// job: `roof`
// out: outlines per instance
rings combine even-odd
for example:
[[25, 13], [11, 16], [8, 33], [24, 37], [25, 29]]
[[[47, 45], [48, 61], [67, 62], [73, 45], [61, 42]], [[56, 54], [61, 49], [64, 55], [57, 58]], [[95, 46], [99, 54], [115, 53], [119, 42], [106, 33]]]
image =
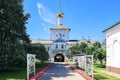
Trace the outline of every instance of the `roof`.
[[85, 40], [87, 39], [84, 39], [80, 40], [71, 40], [67, 41], [68, 46], [69, 45], [72, 45], [78, 43], [84, 42], [88, 44], [91, 44], [95, 42], [94, 40], [89, 40], [91, 39]]
[[37, 39], [39, 40], [31, 40], [31, 43], [40, 43], [46, 45], [52, 45], [53, 43], [53, 41], [51, 40], [43, 40]]
[[67, 42], [78, 42], [80, 40], [70, 40]]
[[86, 54], [84, 53], [80, 53], [82, 54], [77, 54], [73, 55], [74, 57], [77, 56], [84, 56]]
[[62, 39], [58, 38], [60, 39], [57, 39], [54, 41], [55, 43], [60, 42], [65, 43], [66, 41]]
[[69, 30], [70, 32], [71, 29], [67, 27], [60, 25], [55, 27], [50, 28], [50, 30]]
[[80, 43], [82, 42], [87, 43], [91, 43], [91, 40], [87, 39], [89, 40], [85, 39], [83, 39], [78, 42]]
[[117, 23], [108, 28], [103, 31], [104, 32], [105, 32], [119, 24], [120, 24], [120, 22], [117, 22]]
[[80, 41], [78, 40], [71, 40], [67, 41], [68, 46], [69, 45], [72, 45]]
[[76, 42], [67, 42], [68, 45], [72, 45], [78, 43]]

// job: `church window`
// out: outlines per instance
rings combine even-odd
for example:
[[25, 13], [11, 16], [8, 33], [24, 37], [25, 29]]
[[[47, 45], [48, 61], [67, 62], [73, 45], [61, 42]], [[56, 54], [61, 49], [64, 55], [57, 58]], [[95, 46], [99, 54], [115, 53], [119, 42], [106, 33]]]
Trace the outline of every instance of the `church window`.
[[64, 48], [64, 45], [62, 43], [61, 48]]
[[56, 36], [57, 37], [58, 37], [57, 33]]
[[63, 33], [63, 38], [65, 36]]
[[58, 48], [58, 44], [56, 44], [56, 48]]
[[66, 49], [66, 44], [65, 47]]

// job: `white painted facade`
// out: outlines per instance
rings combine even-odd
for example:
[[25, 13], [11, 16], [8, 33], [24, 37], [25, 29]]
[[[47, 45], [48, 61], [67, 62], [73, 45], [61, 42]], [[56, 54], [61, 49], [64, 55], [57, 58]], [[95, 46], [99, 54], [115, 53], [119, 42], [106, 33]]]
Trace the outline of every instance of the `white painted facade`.
[[113, 67], [114, 68], [118, 68], [116, 69], [120, 68], [120, 22], [118, 22], [118, 23], [109, 28], [104, 31], [104, 32], [106, 35], [106, 66]]
[[53, 40], [57, 39], [61, 33], [61, 38], [65, 40], [69, 40], [69, 35], [70, 29], [66, 27], [60, 25], [60, 27], [58, 26], [54, 27], [56, 28], [51, 28], [51, 35], [50, 39]]

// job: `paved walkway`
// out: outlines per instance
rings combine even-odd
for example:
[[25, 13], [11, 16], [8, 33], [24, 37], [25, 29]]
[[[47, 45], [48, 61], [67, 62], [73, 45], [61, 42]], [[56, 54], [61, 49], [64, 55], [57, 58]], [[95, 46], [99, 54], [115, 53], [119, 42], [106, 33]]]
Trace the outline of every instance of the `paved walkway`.
[[82, 76], [75, 72], [67, 65], [63, 63], [55, 63], [42, 75], [44, 76], [41, 76], [39, 80], [85, 80]]

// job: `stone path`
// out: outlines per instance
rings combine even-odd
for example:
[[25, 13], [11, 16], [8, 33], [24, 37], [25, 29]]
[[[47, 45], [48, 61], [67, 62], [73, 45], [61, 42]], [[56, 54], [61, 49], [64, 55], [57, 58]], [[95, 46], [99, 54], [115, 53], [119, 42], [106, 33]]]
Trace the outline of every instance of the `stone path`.
[[38, 79], [41, 80], [85, 80], [82, 76], [75, 72], [67, 65], [63, 63], [54, 63], [43, 75]]

